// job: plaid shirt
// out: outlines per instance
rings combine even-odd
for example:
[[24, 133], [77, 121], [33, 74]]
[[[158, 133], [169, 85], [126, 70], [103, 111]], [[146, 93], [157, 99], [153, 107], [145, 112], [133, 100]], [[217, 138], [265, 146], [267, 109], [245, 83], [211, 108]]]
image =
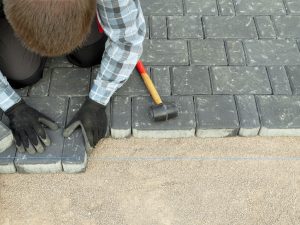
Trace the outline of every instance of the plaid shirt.
[[[143, 51], [143, 43], [146, 30], [145, 22], [139, 0], [97, 0], [97, 18], [108, 38], [106, 43], [106, 47], [96, 79], [93, 82], [89, 97], [100, 104], [107, 105], [112, 95], [127, 81]], [[0, 70], [0, 108], [4, 111], [20, 101], [21, 97], [13, 90]]]

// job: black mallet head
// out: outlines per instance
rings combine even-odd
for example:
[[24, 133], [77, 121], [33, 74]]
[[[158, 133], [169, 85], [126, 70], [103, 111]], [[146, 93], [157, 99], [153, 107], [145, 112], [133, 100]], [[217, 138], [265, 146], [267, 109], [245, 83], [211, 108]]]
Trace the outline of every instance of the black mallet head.
[[178, 110], [177, 106], [173, 103], [161, 103], [163, 104], [156, 105], [152, 105], [150, 108], [150, 114], [152, 118], [156, 121], [166, 121], [170, 119], [174, 118], [178, 116]]

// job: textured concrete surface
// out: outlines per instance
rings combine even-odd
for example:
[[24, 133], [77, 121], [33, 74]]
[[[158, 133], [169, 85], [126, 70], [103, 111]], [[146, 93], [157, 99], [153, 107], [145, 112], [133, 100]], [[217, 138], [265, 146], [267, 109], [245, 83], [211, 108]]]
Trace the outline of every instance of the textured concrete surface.
[[7, 225], [57, 225], [61, 224], [96, 225], [154, 225], [188, 225], [192, 224], [223, 225], [254, 225], [258, 224], [287, 225], [300, 224], [300, 138], [247, 138], [201, 139], [194, 138], [182, 139], [139, 139], [131, 138], [124, 140], [106, 139], [91, 155], [86, 173], [74, 175], [64, 174], [42, 175], [0, 175], [1, 204], [0, 217], [0, 224]]

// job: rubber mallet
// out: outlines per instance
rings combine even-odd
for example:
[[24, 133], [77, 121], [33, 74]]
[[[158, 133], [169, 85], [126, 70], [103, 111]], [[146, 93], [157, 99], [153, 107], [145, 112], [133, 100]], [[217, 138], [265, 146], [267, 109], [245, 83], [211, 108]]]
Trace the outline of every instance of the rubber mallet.
[[161, 98], [151, 79], [146, 70], [141, 60], [139, 60], [136, 66], [136, 68], [141, 76], [152, 98], [155, 105], [150, 106], [150, 114], [152, 118], [156, 121], [165, 121], [178, 116], [178, 109], [175, 103], [163, 103]]

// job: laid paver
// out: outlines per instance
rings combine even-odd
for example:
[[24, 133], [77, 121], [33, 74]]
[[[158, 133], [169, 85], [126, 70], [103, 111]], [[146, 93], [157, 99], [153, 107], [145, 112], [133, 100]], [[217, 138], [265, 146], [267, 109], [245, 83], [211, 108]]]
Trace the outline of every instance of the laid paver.
[[198, 38], [198, 39], [203, 37], [203, 34], [201, 20], [200, 16], [196, 15], [191, 15], [189, 16], [169, 16], [168, 19], [168, 38], [171, 39], [183, 39]]
[[168, 102], [173, 102], [177, 105], [179, 112], [178, 117], [172, 119], [167, 121], [156, 122], [150, 117], [149, 112], [149, 108], [153, 103], [151, 97], [134, 97], [132, 101], [132, 131], [134, 137], [142, 138], [146, 137], [151, 138], [172, 138], [187, 137], [191, 137], [195, 135], [195, 126], [196, 128], [195, 116], [193, 100], [192, 96], [167, 96], [163, 97], [163, 101]]
[[163, 96], [167, 96], [171, 95], [171, 81], [170, 68], [168, 67], [152, 67], [151, 70], [151, 77], [154, 84], [159, 94]]
[[300, 14], [300, 2], [297, 0], [285, 0], [288, 10], [289, 13], [292, 14]]
[[287, 39], [288, 40], [248, 40], [244, 41], [245, 51], [247, 57], [247, 61], [248, 65], [253, 66], [262, 66], [269, 65], [267, 66], [278, 65], [300, 65], [300, 53], [296, 41]]
[[235, 10], [234, 5], [232, 0], [218, 0], [219, 8], [219, 14], [223, 16], [231, 16], [235, 15]]
[[182, 0], [165, 0], [167, 1], [155, 0], [150, 1], [148, 0], [140, 0], [144, 14], [148, 16], [151, 15], [182, 15], [183, 13], [183, 4]]
[[62, 56], [58, 57], [51, 57], [47, 58], [47, 60], [45, 66], [47, 68], [53, 68], [66, 67], [70, 68], [72, 67], [76, 67], [76, 66], [70, 63], [65, 56]]
[[290, 84], [292, 89], [293, 94], [298, 95], [300, 95], [300, 66], [287, 66], [286, 69], [288, 76], [290, 80]]
[[6, 174], [15, 173], [16, 171], [16, 169], [14, 163], [16, 152], [16, 147], [17, 146], [13, 145], [12, 146], [8, 148], [8, 149], [1, 153], [0, 154], [0, 174]]
[[239, 122], [234, 97], [230, 95], [205, 95], [201, 96], [195, 96], [195, 106], [197, 122], [197, 128], [196, 133], [197, 137], [218, 137], [235, 136], [238, 134], [239, 126]]
[[213, 67], [211, 71], [212, 85], [214, 95], [215, 94], [272, 94], [272, 92], [266, 69], [263, 67]]
[[114, 138], [126, 138], [130, 136], [131, 136], [131, 98], [127, 96], [116, 96], [112, 98], [111, 111], [111, 118], [112, 116], [111, 123], [111, 136]]
[[215, 16], [207, 16], [203, 18], [205, 35], [208, 38], [222, 38], [220, 39], [228, 38], [243, 39], [241, 38], [252, 39], [256, 39], [258, 38], [256, 29], [253, 18], [249, 16], [234, 16], [236, 17], [228, 16], [217, 17]]
[[150, 24], [149, 19], [150, 21], [149, 16], [143, 16], [145, 17], [146, 29], [145, 39], [149, 39], [150, 37]]
[[156, 66], [163, 65], [188, 65], [189, 61], [188, 53], [187, 42], [183, 40], [145, 40], [144, 43], [144, 49], [148, 49], [143, 53], [142, 59], [145, 65], [158, 65]]
[[150, 32], [151, 30], [150, 35], [151, 39], [167, 39], [167, 20], [165, 16], [153, 16], [151, 17], [150, 18], [151, 22], [150, 23], [151, 25]]
[[275, 18], [274, 16], [275, 25], [278, 32], [279, 37], [286, 38], [300, 38], [300, 16], [276, 16]]
[[220, 40], [191, 40], [191, 63], [195, 65], [200, 65], [204, 66], [211, 65], [227, 65], [227, 61], [224, 42]]
[[218, 15], [218, 11], [216, 1], [214, 0], [185, 0], [185, 4], [187, 13], [190, 14], [211, 15]]
[[285, 8], [282, 0], [233, 0], [234, 2], [237, 15], [282, 15], [286, 14]]
[[88, 68], [74, 68], [70, 69], [66, 68], [56, 68], [52, 70], [51, 82], [49, 92], [50, 97], [51, 96], [87, 96], [89, 92], [90, 82], [91, 70]]
[[279, 96], [272, 95], [274, 96], [268, 95], [270, 96], [256, 96], [257, 100], [258, 109], [260, 117], [261, 125], [260, 136], [300, 136], [300, 96], [287, 96], [277, 95]]
[[272, 39], [276, 38], [276, 32], [274, 28], [273, 23], [270, 16], [256, 16], [255, 19], [257, 30], [259, 38], [260, 39]]
[[48, 96], [49, 91], [50, 81], [52, 69], [46, 68], [45, 68], [43, 72], [43, 78], [35, 84], [30, 87], [28, 95], [31, 96]]
[[4, 151], [10, 147], [13, 143], [13, 137], [12, 133], [8, 127], [1, 122], [0, 123], [0, 153]]
[[231, 66], [236, 65], [234, 66], [245, 65], [246, 63], [246, 62], [244, 50], [243, 45], [241, 41], [227, 40], [225, 43], [227, 55], [228, 60], [228, 64]]
[[257, 136], [259, 132], [260, 128], [260, 124], [259, 117], [256, 105], [255, 97], [252, 95], [236, 95], [236, 103], [238, 111], [239, 122], [240, 124], [239, 135], [242, 136]]
[[282, 66], [272, 66], [267, 68], [270, 81], [272, 88], [273, 94], [276, 95], [291, 95], [292, 93], [291, 87], [290, 84], [285, 68]]
[[19, 173], [50, 173], [61, 172], [62, 170], [61, 160], [64, 140], [62, 134], [65, 123], [67, 112], [67, 107], [68, 99], [61, 97], [28, 97], [23, 99], [27, 102], [26, 103], [52, 119], [59, 125], [60, 129], [54, 131], [47, 129], [47, 133], [52, 141], [52, 144], [42, 153], [31, 155], [27, 153], [23, 153], [17, 152], [15, 161], [15, 165]]
[[207, 67], [195, 66], [191, 66], [193, 67], [174, 67], [172, 70], [172, 94], [175, 95], [188, 95], [207, 94], [211, 94], [210, 81], [208, 69]]

